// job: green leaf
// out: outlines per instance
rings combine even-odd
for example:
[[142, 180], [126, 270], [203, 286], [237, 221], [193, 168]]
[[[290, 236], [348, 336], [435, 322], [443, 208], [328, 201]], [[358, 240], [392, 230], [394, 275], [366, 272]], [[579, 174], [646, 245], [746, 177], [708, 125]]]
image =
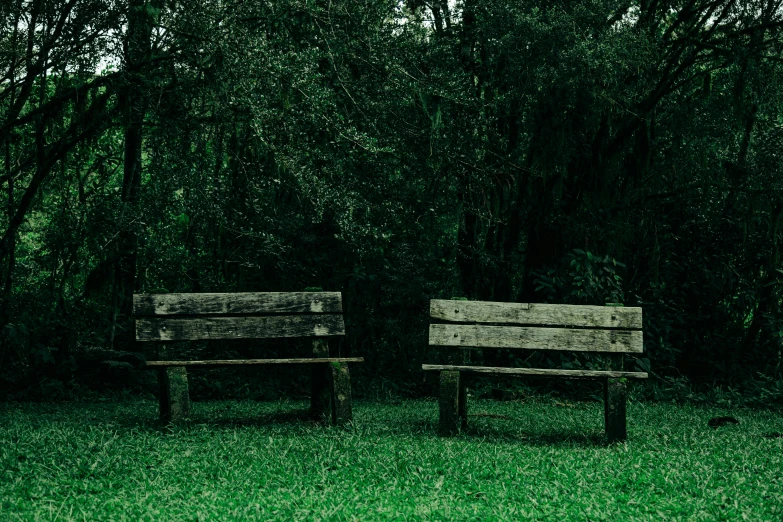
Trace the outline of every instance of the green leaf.
[[190, 219], [188, 215], [184, 213], [180, 213], [176, 218], [176, 222], [178, 226], [182, 228], [186, 228], [188, 227], [190, 223]]

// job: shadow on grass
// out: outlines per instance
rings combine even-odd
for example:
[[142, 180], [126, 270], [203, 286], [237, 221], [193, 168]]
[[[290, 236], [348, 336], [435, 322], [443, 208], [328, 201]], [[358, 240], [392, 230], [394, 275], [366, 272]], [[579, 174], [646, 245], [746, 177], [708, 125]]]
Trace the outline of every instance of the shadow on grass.
[[502, 443], [510, 443], [541, 447], [568, 447], [593, 448], [609, 445], [603, 432], [586, 432], [566, 430], [530, 431], [523, 432], [512, 430], [506, 430], [494, 428], [489, 429], [485, 426], [476, 427], [468, 425], [461, 433], [460, 437], [475, 441]]
[[291, 410], [260, 414], [256, 417], [249, 417], [245, 416], [237, 418], [228, 417], [222, 418], [214, 418], [202, 414], [190, 420], [192, 424], [205, 424], [217, 426], [256, 426], [279, 425], [294, 425], [315, 427], [327, 425], [331, 424], [330, 419], [313, 416], [309, 409], [305, 408], [300, 408]]
[[[482, 424], [478, 425], [469, 422], [467, 427], [453, 439], [474, 442], [488, 442], [502, 444], [519, 444], [531, 446], [545, 446], [552, 447], [560, 446], [590, 448], [605, 446], [609, 446], [603, 431], [580, 430], [576, 425], [573, 429], [559, 430], [547, 429], [543, 426], [523, 431], [504, 426]], [[381, 420], [372, 423], [371, 430], [380, 434], [390, 436], [408, 436], [441, 438], [438, 432], [438, 422], [436, 417], [424, 419], [420, 418], [399, 419], [385, 423]]]
[[[467, 427], [461, 431], [459, 435], [451, 437], [441, 437], [444, 439], [453, 438], [457, 440], [506, 444], [519, 444], [538, 447], [542, 446], [553, 447], [560, 446], [590, 448], [605, 446], [609, 445], [603, 432], [589, 431], [581, 431], [576, 427], [572, 430], [549, 430], [545, 428], [522, 431], [509, 428], [482, 425], [476, 426], [469, 423]], [[390, 436], [409, 436], [441, 438], [438, 432], [438, 420], [411, 419], [376, 427], [377, 432]]]
[[169, 432], [173, 429], [187, 429], [199, 426], [208, 426], [216, 428], [223, 428], [245, 426], [266, 427], [275, 425], [309, 427], [327, 426], [332, 424], [329, 417], [314, 418], [308, 408], [296, 408], [283, 411], [264, 412], [254, 416], [249, 415], [247, 411], [233, 410], [229, 408], [221, 408], [207, 412], [198, 412], [185, 421], [176, 425], [162, 423], [157, 417], [157, 412], [152, 416], [148, 414], [126, 414], [115, 419], [111, 419], [111, 423], [119, 427], [154, 432]]
[[[266, 410], [255, 414], [246, 409], [227, 406], [197, 412], [187, 421], [177, 426], [162, 424], [157, 418], [157, 412], [153, 415], [131, 412], [112, 420], [117, 427], [160, 433], [169, 433], [173, 430], [207, 427], [218, 430], [227, 428], [246, 427], [267, 428], [277, 426], [283, 426], [302, 429], [331, 427], [331, 420], [328, 415], [320, 418], [314, 418], [308, 407], [284, 407], [275, 411]], [[560, 429], [548, 429], [545, 425], [526, 426], [524, 430], [502, 423], [487, 423], [470, 419], [468, 425], [455, 439], [485, 443], [516, 444], [539, 447], [552, 447], [593, 448], [608, 445], [603, 431], [582, 430], [577, 426]], [[437, 414], [424, 416], [417, 412], [405, 412], [409, 414], [392, 417], [383, 415], [359, 416], [354, 427], [358, 432], [392, 437], [401, 436], [430, 437], [439, 438]], [[501, 419], [514, 422], [513, 416], [498, 415]]]

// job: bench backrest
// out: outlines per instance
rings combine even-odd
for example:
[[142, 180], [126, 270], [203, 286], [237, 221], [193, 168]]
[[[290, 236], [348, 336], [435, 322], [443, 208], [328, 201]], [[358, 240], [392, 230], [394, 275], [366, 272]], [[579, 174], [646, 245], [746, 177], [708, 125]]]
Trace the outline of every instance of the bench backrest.
[[593, 306], [446, 300], [432, 300], [430, 304], [430, 318], [456, 324], [430, 324], [428, 345], [454, 347], [482, 347], [622, 353], [639, 353], [643, 352], [642, 321], [642, 309], [638, 307]]
[[134, 314], [136, 318], [136, 341], [169, 341], [301, 337], [321, 337], [345, 335], [340, 292], [250, 292], [242, 293], [134, 294]]

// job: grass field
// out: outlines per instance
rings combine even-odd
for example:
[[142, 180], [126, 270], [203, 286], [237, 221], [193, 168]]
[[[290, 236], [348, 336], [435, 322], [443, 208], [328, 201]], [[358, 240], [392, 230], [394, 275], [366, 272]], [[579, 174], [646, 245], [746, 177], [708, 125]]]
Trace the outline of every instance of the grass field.
[[[305, 402], [214, 402], [193, 404], [193, 423], [184, 429], [167, 429], [156, 425], [157, 404], [151, 401], [52, 404], [0, 403], [0, 520], [486, 520], [783, 520], [783, 417], [774, 411], [713, 409], [669, 404], [629, 403], [629, 442], [610, 446], [604, 443], [601, 403], [566, 404], [551, 400], [500, 403], [478, 400], [471, 403], [470, 428], [460, 436], [448, 439], [436, 437], [437, 402], [407, 401], [396, 404], [361, 402], [354, 404], [355, 424], [347, 429], [319, 426], [301, 418]], [[706, 426], [710, 417], [729, 414], [741, 423], [712, 430]]]

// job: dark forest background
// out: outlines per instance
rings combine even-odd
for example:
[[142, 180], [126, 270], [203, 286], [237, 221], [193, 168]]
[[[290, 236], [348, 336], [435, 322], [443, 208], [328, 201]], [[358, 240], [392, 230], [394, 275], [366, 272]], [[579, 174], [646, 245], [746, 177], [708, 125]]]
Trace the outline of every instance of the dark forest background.
[[[133, 343], [132, 298], [133, 292], [300, 291], [312, 286], [343, 293], [347, 334], [340, 351], [367, 359], [353, 370], [358, 392], [382, 389], [416, 396], [430, 390], [419, 366], [443, 356], [427, 346], [428, 301], [433, 298], [585, 304], [621, 303], [644, 308], [645, 354], [630, 366], [651, 372], [658, 383], [685, 391], [687, 382], [750, 390], [771, 401], [783, 401], [780, 229], [783, 198], [783, 0], [405, 0], [196, 0], [1, 0], [0, 15], [0, 394], [13, 398], [63, 398], [106, 388], [149, 390], [153, 376], [138, 370], [149, 348]], [[301, 379], [267, 372], [264, 377], [218, 370], [195, 377], [195, 396], [261, 396], [269, 386], [295, 393]], [[260, 346], [211, 343], [182, 348], [205, 356], [258, 351]], [[510, 364], [585, 365], [582, 359], [537, 360], [535, 354], [499, 354]]]

